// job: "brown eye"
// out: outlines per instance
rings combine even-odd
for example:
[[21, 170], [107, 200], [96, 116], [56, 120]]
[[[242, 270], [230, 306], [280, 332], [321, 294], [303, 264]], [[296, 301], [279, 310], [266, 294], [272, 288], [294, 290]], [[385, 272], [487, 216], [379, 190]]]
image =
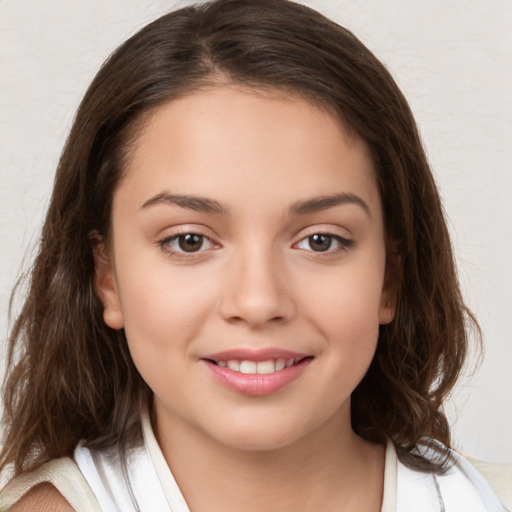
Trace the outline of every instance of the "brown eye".
[[315, 234], [308, 237], [308, 243], [310, 248], [314, 251], [318, 252], [322, 252], [326, 251], [330, 249], [332, 244], [333, 238], [332, 236], [324, 234]]
[[345, 238], [335, 234], [325, 233], [315, 233], [302, 239], [296, 246], [297, 248], [312, 252], [323, 253], [321, 252], [335, 253], [340, 251], [347, 250], [354, 244], [353, 240]]
[[192, 233], [190, 233], [183, 235], [179, 235], [177, 238], [179, 247], [182, 251], [187, 252], [195, 252], [201, 249], [203, 245], [204, 237], [200, 235]]
[[208, 237], [201, 234], [190, 232], [186, 233], [172, 235], [159, 240], [157, 244], [164, 252], [175, 257], [187, 257], [185, 256], [193, 257], [196, 253], [200, 254], [208, 250], [219, 247]]

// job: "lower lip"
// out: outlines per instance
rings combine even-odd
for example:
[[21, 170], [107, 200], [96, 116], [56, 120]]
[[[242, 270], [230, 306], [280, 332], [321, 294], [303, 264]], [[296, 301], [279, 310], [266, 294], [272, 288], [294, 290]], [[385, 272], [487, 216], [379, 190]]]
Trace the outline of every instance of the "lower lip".
[[250, 396], [264, 396], [272, 394], [284, 388], [299, 378], [311, 362], [312, 358], [306, 358], [290, 367], [270, 374], [244, 374], [240, 372], [234, 371], [226, 367], [221, 367], [207, 360], [203, 360], [216, 379], [228, 388], [238, 393]]

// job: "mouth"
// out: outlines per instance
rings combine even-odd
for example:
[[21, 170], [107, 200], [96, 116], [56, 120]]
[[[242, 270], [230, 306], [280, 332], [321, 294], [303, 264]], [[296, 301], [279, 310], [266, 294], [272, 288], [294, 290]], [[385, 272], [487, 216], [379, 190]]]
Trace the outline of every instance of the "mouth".
[[232, 350], [202, 358], [203, 362], [209, 370], [212, 376], [225, 387], [237, 393], [252, 396], [265, 396], [275, 393], [297, 381], [315, 357], [307, 354], [301, 354], [280, 350]]
[[307, 359], [312, 359], [312, 356], [300, 356], [298, 357], [270, 359], [262, 361], [256, 361], [248, 359], [237, 359], [217, 360], [207, 359], [207, 361], [222, 368], [227, 368], [235, 372], [239, 372], [243, 374], [252, 374], [267, 375], [275, 373], [291, 367]]

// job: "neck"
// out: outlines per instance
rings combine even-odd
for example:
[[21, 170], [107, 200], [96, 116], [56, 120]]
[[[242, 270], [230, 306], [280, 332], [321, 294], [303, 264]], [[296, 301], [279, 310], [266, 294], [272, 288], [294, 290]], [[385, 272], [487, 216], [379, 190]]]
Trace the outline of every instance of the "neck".
[[153, 422], [155, 432], [163, 453], [192, 512], [212, 512], [301, 510], [305, 512], [322, 510], [326, 512], [339, 510], [376, 512], [380, 510], [383, 488], [384, 458], [384, 447], [370, 444], [354, 434], [350, 427], [350, 413], [331, 419], [319, 429], [289, 445], [269, 450], [246, 450], [229, 447], [219, 443], [195, 429], [179, 424], [166, 425], [166, 419], [159, 417]]

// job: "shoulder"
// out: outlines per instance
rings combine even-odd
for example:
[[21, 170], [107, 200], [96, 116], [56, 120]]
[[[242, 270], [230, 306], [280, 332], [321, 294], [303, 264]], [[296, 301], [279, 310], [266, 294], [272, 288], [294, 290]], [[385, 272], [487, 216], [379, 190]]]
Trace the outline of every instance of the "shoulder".
[[0, 491], [0, 510], [7, 510], [22, 511], [27, 510], [85, 511], [89, 512], [101, 510], [93, 493], [75, 462], [69, 457], [52, 460], [32, 471], [20, 475], [10, 480]]
[[11, 512], [32, 512], [36, 510], [40, 512], [74, 512], [74, 510], [69, 503], [55, 487], [49, 483], [42, 483], [37, 485], [24, 494], [22, 498], [13, 506], [10, 509]]

